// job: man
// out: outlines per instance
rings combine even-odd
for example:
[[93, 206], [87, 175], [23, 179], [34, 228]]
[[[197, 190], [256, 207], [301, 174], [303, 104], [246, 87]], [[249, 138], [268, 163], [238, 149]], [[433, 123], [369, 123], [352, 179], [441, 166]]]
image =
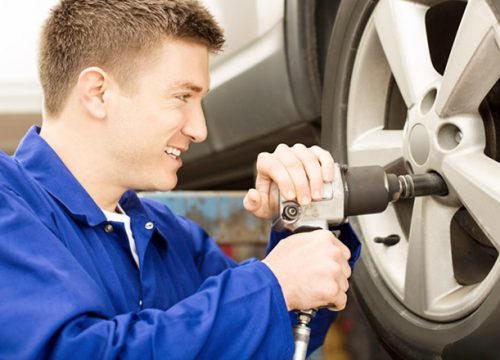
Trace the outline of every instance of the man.
[[[272, 233], [269, 255], [262, 261], [252, 260], [240, 265], [225, 257], [202, 229], [153, 201], [139, 199], [132, 189], [170, 191], [176, 184], [182, 154], [192, 142], [202, 142], [208, 134], [200, 102], [209, 89], [208, 55], [222, 47], [223, 34], [208, 12], [194, 0], [63, 0], [52, 12], [43, 29], [40, 48], [40, 77], [45, 97], [42, 129], [34, 127], [27, 133], [13, 158], [0, 154], [0, 287], [2, 291], [0, 325], [0, 357], [16, 359], [47, 358], [130, 358], [207, 359], [290, 358], [294, 349], [288, 310], [327, 306], [339, 310], [345, 306], [350, 266], [359, 251], [356, 237], [346, 228], [346, 241], [353, 253], [327, 230], [304, 234]], [[306, 203], [321, 196], [322, 181], [331, 181], [333, 161], [327, 152], [315, 147], [280, 145], [274, 153], [259, 155], [256, 189], [249, 190], [244, 206], [258, 217], [270, 218], [269, 187], [274, 180], [283, 195]], [[313, 349], [319, 345], [336, 313], [323, 308], [313, 323]]]

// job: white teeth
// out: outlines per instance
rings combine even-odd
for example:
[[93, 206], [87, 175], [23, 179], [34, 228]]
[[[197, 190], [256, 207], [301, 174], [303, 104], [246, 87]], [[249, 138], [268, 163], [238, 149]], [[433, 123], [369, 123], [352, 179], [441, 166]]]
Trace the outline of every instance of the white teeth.
[[168, 155], [172, 155], [176, 157], [179, 157], [181, 154], [181, 150], [178, 149], [174, 147], [168, 146], [167, 146], [165, 150], [165, 151]]

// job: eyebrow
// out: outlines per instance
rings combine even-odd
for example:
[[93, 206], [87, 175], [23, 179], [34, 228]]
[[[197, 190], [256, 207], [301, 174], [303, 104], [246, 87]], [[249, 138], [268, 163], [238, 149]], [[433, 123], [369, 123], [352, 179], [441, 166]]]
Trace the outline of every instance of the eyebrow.
[[187, 89], [193, 91], [197, 93], [201, 93], [203, 90], [203, 88], [191, 82], [178, 82], [171, 86], [172, 91], [173, 90], [180, 89]]

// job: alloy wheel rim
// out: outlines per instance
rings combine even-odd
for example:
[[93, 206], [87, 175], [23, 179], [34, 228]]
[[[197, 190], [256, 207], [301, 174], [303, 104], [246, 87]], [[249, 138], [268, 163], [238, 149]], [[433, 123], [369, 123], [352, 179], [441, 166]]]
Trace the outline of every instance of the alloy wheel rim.
[[[437, 172], [445, 178], [450, 190], [449, 196], [418, 198], [413, 203], [410, 229], [407, 235], [399, 223], [397, 209], [391, 204], [384, 213], [357, 218], [357, 223], [365, 237], [365, 251], [372, 261], [384, 283], [399, 301], [414, 313], [425, 319], [444, 322], [460, 319], [474, 311], [487, 296], [500, 277], [500, 262], [496, 261], [482, 281], [471, 285], [458, 284], [453, 268], [451, 224], [459, 209], [466, 208], [496, 250], [500, 250], [500, 221], [495, 220], [495, 210], [500, 209], [500, 187], [494, 179], [500, 179], [500, 164], [484, 154], [486, 133], [478, 108], [488, 92], [500, 77], [500, 27], [498, 21], [486, 0], [468, 1], [443, 75], [438, 73], [432, 63], [426, 31], [426, 14], [429, 9], [446, 1], [433, 1], [381, 0], [377, 5], [362, 35], [352, 73], [347, 114], [347, 144], [348, 162], [352, 167], [377, 164], [388, 168], [402, 161], [415, 173]], [[395, 79], [406, 108], [405, 123], [403, 130], [384, 129], [391, 78]], [[397, 233], [404, 240], [392, 247], [375, 244], [371, 239]]]

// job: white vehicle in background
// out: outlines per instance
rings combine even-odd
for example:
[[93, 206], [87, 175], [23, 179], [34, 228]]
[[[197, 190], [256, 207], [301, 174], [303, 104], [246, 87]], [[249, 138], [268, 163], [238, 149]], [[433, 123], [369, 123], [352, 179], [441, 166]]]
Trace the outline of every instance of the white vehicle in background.
[[[212, 89], [204, 104], [209, 128], [209, 141], [195, 150], [181, 174], [181, 186], [192, 188], [246, 188], [252, 184], [252, 162], [259, 151], [271, 150], [278, 142], [320, 144], [332, 151], [336, 160], [353, 166], [378, 165], [398, 174], [436, 172], [446, 180], [449, 190], [448, 196], [420, 198], [391, 205], [384, 213], [350, 219], [363, 239], [364, 250], [354, 275], [354, 289], [365, 313], [385, 344], [395, 356], [406, 358], [500, 358], [500, 348], [497, 343], [500, 326], [500, 263], [497, 258], [500, 243], [500, 0], [449, 1], [445, 0], [288, 0], [260, 1], [206, 0], [226, 28], [229, 42], [226, 53], [214, 61], [212, 68]], [[375, 243], [373, 238], [398, 234], [402, 240], [393, 247]]]

